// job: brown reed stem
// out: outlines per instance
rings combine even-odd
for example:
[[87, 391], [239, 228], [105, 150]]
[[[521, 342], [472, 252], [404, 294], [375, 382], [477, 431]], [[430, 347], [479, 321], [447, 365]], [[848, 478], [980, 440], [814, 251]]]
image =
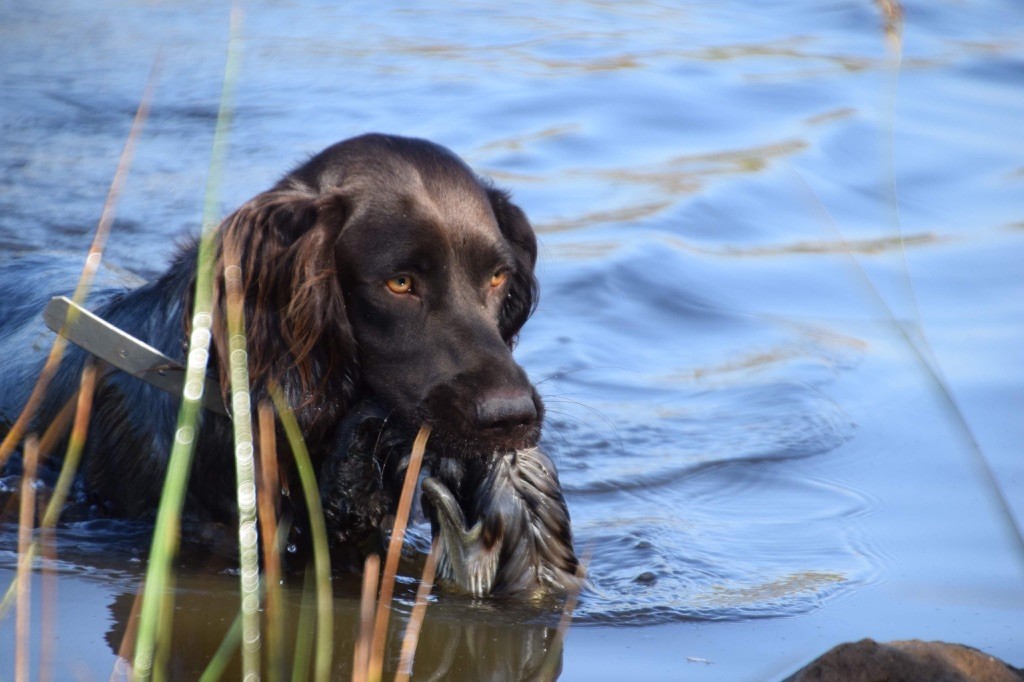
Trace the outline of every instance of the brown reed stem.
[[407, 625], [400, 656], [399, 670], [395, 677], [395, 682], [406, 682], [411, 676], [415, 654], [430, 594], [432, 590], [438, 560], [440, 552], [440, 543], [435, 540], [427, 557], [416, 596], [415, 604]]
[[43, 434], [39, 442], [39, 461], [43, 462], [57, 445], [67, 434], [71, 426], [74, 417], [79, 396], [79, 391], [76, 391], [65, 403]]
[[577, 605], [579, 596], [584, 584], [584, 580], [592, 554], [589, 547], [582, 559], [577, 565], [575, 574], [578, 579], [575, 587], [569, 591], [552, 643], [546, 655], [538, 675], [539, 680], [555, 680], [558, 663], [571, 622], [573, 613]]
[[[39, 443], [38, 450], [38, 462], [43, 462], [59, 441], [66, 433], [74, 415], [78, 394], [77, 390], [66, 402], [48, 427]], [[13, 513], [13, 507], [20, 501], [13, 495], [0, 512], [0, 518], [6, 517], [9, 513]]]
[[[82, 373], [80, 388], [77, 394], [75, 420], [62, 467], [52, 495], [48, 503], [41, 522], [42, 528], [51, 528], [55, 525], [66, 500], [76, 473], [87, 433], [97, 375], [96, 365], [88, 363]], [[4, 615], [19, 584], [20, 570], [0, 602], [0, 619]], [[39, 544], [33, 541], [29, 546], [25, 555], [19, 558], [19, 562], [31, 565]], [[38, 462], [38, 442], [35, 446], [35, 455]]]
[[[120, 197], [132, 163], [139, 138], [144, 124], [149, 115], [157, 76], [162, 61], [160, 51], [155, 58], [116, 170], [106, 197], [99, 221], [73, 297], [75, 303], [82, 304], [91, 286], [95, 273], [99, 266]], [[30, 395], [18, 418], [0, 445], [0, 468], [4, 464], [25, 433], [44, 398], [46, 391], [61, 361], [67, 342], [63, 335], [58, 334]]]
[[265, 401], [258, 406], [260, 468], [257, 491], [260, 531], [263, 541], [265, 604], [267, 627], [268, 678], [272, 681], [283, 678], [282, 647], [284, 639], [284, 626], [280, 586], [281, 578], [281, 561], [278, 543], [277, 500], [279, 485], [275, 424], [273, 409], [269, 403]]
[[354, 654], [354, 661], [352, 675], [352, 682], [367, 682], [368, 669], [376, 601], [375, 597], [380, 576], [380, 557], [376, 554], [371, 554], [365, 559], [360, 606], [360, 626]]
[[90, 361], [83, 369], [73, 425], [63, 465], [51, 499], [42, 522], [43, 527], [51, 527], [55, 525], [66, 501], [75, 477], [87, 437], [97, 377], [97, 366]]
[[34, 435], [30, 435], [26, 441], [24, 456], [24, 466], [21, 485], [18, 542], [17, 595], [16, 608], [16, 640], [14, 677], [17, 682], [27, 682], [29, 678], [29, 644], [31, 609], [31, 570], [32, 562], [29, 553], [35, 521], [35, 489], [34, 484], [38, 459], [38, 441]]
[[[248, 353], [245, 326], [244, 299], [238, 242], [226, 232], [222, 237], [223, 278], [226, 298], [230, 380], [238, 520], [239, 561], [242, 635], [241, 642], [243, 679], [257, 680], [260, 676], [261, 651], [259, 552], [257, 474], [254, 454], [252, 408], [248, 367]], [[265, 536], [264, 547], [273, 543], [274, 535]]]
[[426, 443], [431, 431], [430, 424], [423, 424], [420, 429], [414, 442], [402, 489], [386, 558], [377, 607], [368, 670], [368, 681], [377, 682], [381, 679], [389, 616], [396, 574], [415, 490], [418, 480]]
[[142, 600], [142, 596], [145, 590], [145, 583], [143, 579], [137, 588], [131, 611], [128, 618], [125, 629], [117, 654], [118, 659], [109, 678], [109, 682], [115, 682], [119, 680], [125, 680], [126, 682], [132, 678], [131, 671], [131, 655], [134, 650], [139, 616]]
[[55, 533], [52, 527], [43, 527], [40, 534], [40, 541], [42, 560], [42, 612], [39, 667], [37, 678], [40, 682], [45, 682], [52, 679], [50, 664], [52, 657], [55, 640], [54, 634], [56, 622], [57, 590], [58, 586], [55, 567], [57, 558]]

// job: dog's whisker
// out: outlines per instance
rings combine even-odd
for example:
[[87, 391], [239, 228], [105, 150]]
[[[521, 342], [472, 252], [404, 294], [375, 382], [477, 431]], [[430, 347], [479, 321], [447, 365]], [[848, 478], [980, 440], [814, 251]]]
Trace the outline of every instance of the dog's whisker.
[[[604, 422], [613, 432], [616, 438], [619, 442], [619, 449], [623, 454], [625, 451], [624, 441], [619, 430], [613, 421], [605, 414], [596, 408], [585, 403], [565, 396], [557, 398], [545, 397], [547, 403], [553, 402], [557, 403], [561, 402], [576, 405], [587, 410]], [[589, 426], [594, 427], [577, 416], [581, 422]], [[568, 415], [569, 413], [562, 413]]]
[[[598, 409], [580, 400], [563, 395], [557, 397], [545, 396], [545, 403], [549, 405], [552, 404], [561, 404], [574, 405], [582, 408], [599, 419], [612, 429], [617, 428], [608, 416]], [[567, 411], [562, 414], [569, 414]]]
[[[553, 433], [558, 439], [557, 446], [552, 454], [555, 459], [560, 459], [563, 455], [575, 461], [579, 459], [578, 455], [571, 439], [567, 434], [565, 428], [561, 425], [548, 422], [545, 430], [549, 437]], [[564, 417], [577, 419], [581, 421], [589, 427], [590, 425], [576, 415], [557, 410], [547, 409], [547, 413], [558, 415]], [[558, 453], [557, 457], [554, 456]]]
[[534, 386], [539, 386], [549, 381], [560, 379], [573, 374], [586, 371], [618, 370], [631, 372], [639, 374], [639, 370], [630, 367], [611, 365], [597, 365], [591, 366], [559, 371], [554, 373], [534, 382]]
[[[547, 412], [551, 415], [556, 415], [563, 418], [576, 421], [597, 434], [601, 433], [595, 425], [585, 418], [572, 412], [548, 407]], [[565, 437], [564, 430], [558, 428], [558, 425], [549, 423], [549, 427], [557, 430], [559, 434]]]

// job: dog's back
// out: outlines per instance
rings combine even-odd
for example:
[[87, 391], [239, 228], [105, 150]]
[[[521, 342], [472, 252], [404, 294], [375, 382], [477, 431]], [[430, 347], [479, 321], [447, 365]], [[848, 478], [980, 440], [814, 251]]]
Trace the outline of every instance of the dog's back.
[[[84, 254], [34, 252], [14, 255], [0, 265], [0, 430], [6, 431], [5, 425], [17, 419], [32, 389], [56, 336], [43, 322], [42, 312], [51, 297], [72, 294], [80, 277]], [[101, 307], [113, 297], [142, 282], [136, 276], [122, 270], [101, 265], [86, 303], [89, 308]], [[64, 380], [72, 365], [80, 367], [84, 356], [76, 347], [70, 346], [58, 383]]]

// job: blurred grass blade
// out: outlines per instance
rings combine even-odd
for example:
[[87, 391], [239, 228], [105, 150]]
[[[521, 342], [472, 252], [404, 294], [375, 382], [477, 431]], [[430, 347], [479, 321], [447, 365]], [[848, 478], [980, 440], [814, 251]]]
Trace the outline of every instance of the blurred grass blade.
[[423, 424], [415, 439], [405, 476], [386, 557], [377, 606], [368, 670], [368, 678], [370, 682], [377, 682], [381, 679], [389, 618], [394, 585], [403, 542], [421, 466], [426, 443], [431, 431], [430, 424]]
[[887, 37], [890, 42], [893, 49], [897, 51], [902, 51], [902, 32], [904, 12], [901, 3], [897, 0], [875, 0], [883, 16], [884, 28]]
[[829, 211], [800, 172], [794, 168], [792, 170], [841, 243], [854, 269], [868, 292], [899, 334], [926, 375], [930, 379], [953, 421], [958, 427], [971, 453], [979, 477], [991, 492], [995, 502], [995, 512], [1005, 525], [1005, 529], [1022, 565], [1024, 565], [1024, 532], [999, 482], [966, 417], [960, 407], [929, 345], [922, 329], [919, 344], [898, 318], [860, 263]]
[[292, 682], [306, 682], [309, 678], [311, 652], [313, 645], [316, 615], [315, 588], [311, 583], [316, 579], [308, 569], [305, 573], [296, 634], [295, 648], [293, 653]]
[[[102, 255], [113, 221], [117, 205], [134, 158], [136, 147], [144, 124], [149, 115], [157, 78], [161, 63], [161, 53], [157, 52], [115, 173], [111, 183], [95, 233], [73, 297], [74, 303], [83, 304], [90, 288], [96, 271], [101, 261]], [[0, 444], [0, 469], [2, 467], [26, 431], [41, 403], [51, 380], [60, 364], [67, 342], [63, 335], [58, 334], [32, 391], [16, 421]]]
[[[161, 623], [167, 621], [161, 607], [164, 602], [165, 592], [169, 587], [169, 574], [179, 541], [180, 519], [187, 487], [196, 436], [196, 429], [206, 370], [211, 332], [211, 322], [209, 294], [211, 238], [204, 235], [201, 248], [195, 312], [193, 317], [184, 393], [161, 497], [147, 569], [145, 590], [133, 668], [136, 679], [147, 680], [153, 673], [153, 654]], [[205, 288], [205, 293], [197, 293]]]
[[264, 562], [264, 587], [266, 596], [265, 607], [267, 627], [266, 642], [268, 670], [267, 679], [273, 682], [283, 678], [284, 613], [282, 609], [281, 582], [282, 577], [276, 503], [279, 492], [279, 479], [277, 466], [275, 422], [272, 407], [264, 401], [258, 408], [259, 433], [260, 473], [257, 497]]
[[212, 332], [212, 283], [218, 210], [219, 185], [224, 162], [225, 138], [231, 117], [231, 103], [238, 70], [240, 39], [240, 12], [233, 10], [221, 100], [213, 140], [211, 158], [205, 193], [202, 227], [196, 270], [195, 296], [183, 394], [160, 502], [147, 571], [133, 670], [136, 680], [148, 680], [154, 673], [162, 678], [162, 671], [153, 669], [155, 645], [158, 637], [164, 636], [169, 640], [172, 615], [169, 603], [170, 572], [179, 541], [180, 521], [197, 434], [198, 419], [204, 386]]
[[295, 417], [277, 384], [271, 384], [270, 392], [282, 423], [294, 458], [307, 508], [313, 545], [317, 611], [316, 648], [314, 678], [319, 681], [329, 679], [333, 653], [333, 598], [330, 582], [330, 561], [326, 529], [315, 472]]
[[[923, 319], [909, 270], [905, 235], [902, 226], [895, 162], [895, 132], [897, 96], [902, 66], [903, 42], [903, 9], [898, 0], [876, 0], [876, 4], [882, 15], [890, 64], [889, 72], [891, 79], [884, 94], [883, 108], [886, 121], [883, 149], [883, 168], [882, 175], [885, 185], [883, 192], [888, 194], [889, 219], [897, 234], [904, 283], [910, 308], [917, 326], [917, 331], [922, 341], [926, 341]], [[932, 354], [931, 361], [937, 362]]]
[[440, 548], [439, 543], [435, 540], [425, 563], [417, 593], [414, 607], [407, 625], [400, 656], [399, 670], [395, 678], [396, 682], [406, 682], [411, 677], [414, 659], [429, 596], [432, 590]]
[[239, 611], [218, 648], [212, 657], [206, 668], [199, 678], [199, 682], [214, 682], [221, 679], [234, 653], [238, 648], [241, 642], [243, 626], [243, 613]]
[[360, 606], [359, 632], [355, 649], [352, 676], [352, 682], [366, 682], [367, 678], [378, 582], [380, 575], [380, 557], [376, 554], [371, 554], [365, 559]]
[[16, 636], [14, 678], [17, 682], [27, 682], [29, 678], [28, 660], [30, 652], [29, 639], [31, 615], [31, 576], [32, 560], [28, 553], [35, 524], [35, 487], [36, 467], [38, 459], [38, 442], [35, 436], [30, 435], [26, 440], [24, 456], [24, 468], [21, 482], [18, 539], [18, 566], [16, 618]]

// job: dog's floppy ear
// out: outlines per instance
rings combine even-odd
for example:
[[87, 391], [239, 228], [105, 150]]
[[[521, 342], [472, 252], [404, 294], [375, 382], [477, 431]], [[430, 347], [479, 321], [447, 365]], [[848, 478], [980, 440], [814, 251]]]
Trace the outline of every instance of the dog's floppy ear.
[[[255, 399], [265, 394], [270, 381], [278, 381], [307, 431], [327, 427], [337, 409], [346, 410], [354, 396], [357, 377], [355, 345], [336, 268], [334, 245], [349, 213], [349, 203], [341, 191], [322, 195], [288, 188], [274, 189], [256, 196], [225, 219], [220, 228], [214, 288], [214, 338], [222, 387], [227, 398], [229, 373], [225, 278], [225, 267], [236, 262], [241, 270], [250, 379]], [[323, 409], [330, 400], [338, 406], [334, 409]]]
[[514, 345], [518, 333], [536, 308], [538, 296], [538, 284], [534, 274], [537, 255], [537, 243], [534, 231], [523, 211], [511, 201], [508, 192], [489, 186], [487, 193], [501, 232], [512, 248], [516, 264], [507, 298], [503, 303], [499, 323], [501, 335], [510, 347]]

